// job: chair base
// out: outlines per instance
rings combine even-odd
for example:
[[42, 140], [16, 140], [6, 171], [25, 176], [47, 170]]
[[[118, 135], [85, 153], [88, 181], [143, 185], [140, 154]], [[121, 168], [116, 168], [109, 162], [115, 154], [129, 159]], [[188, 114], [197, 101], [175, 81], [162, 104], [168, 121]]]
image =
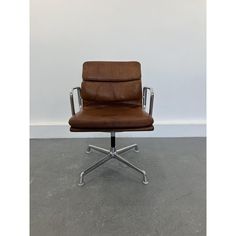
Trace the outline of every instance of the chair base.
[[120, 156], [120, 154], [128, 151], [133, 149], [135, 152], [139, 152], [138, 145], [136, 144], [131, 145], [117, 150], [115, 146], [115, 135], [113, 131], [111, 134], [111, 146], [110, 150], [109, 150], [99, 147], [92, 145], [88, 145], [88, 147], [86, 151], [86, 153], [90, 153], [92, 149], [101, 153], [106, 154], [106, 156], [96, 163], [90, 167], [80, 173], [80, 175], [79, 186], [83, 186], [85, 184], [84, 179], [85, 176], [92, 171], [102, 165], [106, 162], [113, 158], [125, 164], [129, 167], [133, 169], [143, 175], [143, 184], [148, 184], [148, 181], [146, 172], [143, 170], [142, 170], [129, 162], [127, 160]]

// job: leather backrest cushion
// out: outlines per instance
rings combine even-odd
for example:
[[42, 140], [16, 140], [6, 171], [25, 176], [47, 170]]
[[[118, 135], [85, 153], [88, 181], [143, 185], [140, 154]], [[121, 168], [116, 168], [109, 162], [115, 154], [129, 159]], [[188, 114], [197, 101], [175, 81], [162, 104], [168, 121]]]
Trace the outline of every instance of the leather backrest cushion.
[[129, 81], [141, 79], [141, 66], [139, 62], [133, 61], [126, 62], [104, 61], [88, 61], [83, 64], [83, 71], [82, 76], [84, 81], [108, 81], [112, 82], [125, 81]]
[[83, 81], [81, 87], [81, 95], [82, 99], [86, 101], [103, 102], [114, 102], [135, 101], [139, 101], [141, 104], [142, 96], [141, 80], [133, 80], [135, 81], [117, 82], [99, 82]]

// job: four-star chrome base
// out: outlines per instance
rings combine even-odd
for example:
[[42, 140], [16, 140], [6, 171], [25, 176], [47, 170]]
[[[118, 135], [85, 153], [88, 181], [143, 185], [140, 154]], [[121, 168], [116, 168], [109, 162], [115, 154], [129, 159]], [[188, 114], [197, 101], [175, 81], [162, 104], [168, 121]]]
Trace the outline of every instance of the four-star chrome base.
[[102, 159], [90, 167], [85, 170], [81, 172], [80, 177], [79, 186], [83, 186], [84, 184], [84, 177], [89, 173], [109, 160], [113, 158], [125, 164], [143, 175], [143, 184], [148, 184], [147, 176], [145, 171], [143, 170], [142, 170], [129, 162], [119, 155], [127, 151], [132, 149], [136, 152], [139, 152], [138, 145], [136, 144], [131, 145], [120, 149], [116, 150], [115, 143], [115, 132], [111, 132], [111, 146], [110, 150], [109, 150], [99, 147], [92, 145], [88, 145], [88, 147], [86, 153], [90, 153], [92, 149], [105, 154], [107, 155]]

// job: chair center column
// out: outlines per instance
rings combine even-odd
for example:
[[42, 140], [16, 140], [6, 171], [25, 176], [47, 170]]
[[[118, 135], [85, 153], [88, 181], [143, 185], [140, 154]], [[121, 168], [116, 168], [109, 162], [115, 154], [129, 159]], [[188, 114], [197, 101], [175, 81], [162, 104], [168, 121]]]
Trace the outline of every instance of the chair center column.
[[111, 133], [111, 154], [113, 157], [116, 152], [115, 141], [115, 133], [113, 130]]

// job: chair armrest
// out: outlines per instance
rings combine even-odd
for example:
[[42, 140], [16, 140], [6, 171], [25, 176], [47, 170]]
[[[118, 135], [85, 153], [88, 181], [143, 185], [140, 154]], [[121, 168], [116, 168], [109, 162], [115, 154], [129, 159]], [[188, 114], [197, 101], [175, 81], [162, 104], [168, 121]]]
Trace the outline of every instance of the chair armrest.
[[79, 109], [81, 109], [82, 105], [81, 90], [81, 88], [79, 87], [74, 87], [70, 92], [70, 97], [71, 111], [72, 115], [75, 115], [75, 111], [74, 100], [74, 90], [77, 90], [78, 100], [79, 105]]
[[145, 111], [146, 107], [147, 97], [147, 93], [148, 89], [150, 92], [149, 107], [149, 115], [151, 115], [152, 117], [153, 110], [154, 94], [154, 92], [152, 88], [148, 87], [143, 87], [143, 108]]

